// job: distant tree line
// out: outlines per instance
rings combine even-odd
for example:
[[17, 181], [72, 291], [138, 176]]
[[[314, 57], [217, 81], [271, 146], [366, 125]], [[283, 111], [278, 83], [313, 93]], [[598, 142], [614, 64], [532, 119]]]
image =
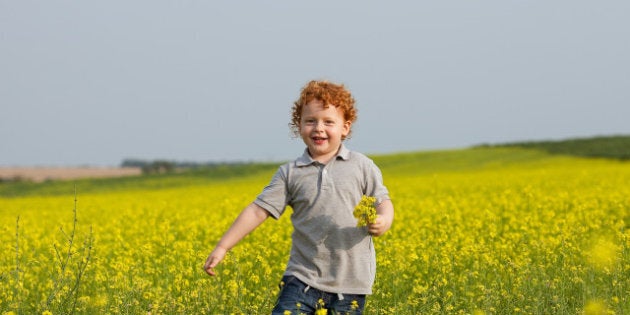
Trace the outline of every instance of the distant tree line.
[[121, 167], [136, 167], [140, 168], [144, 174], [153, 174], [170, 173], [179, 170], [201, 168], [215, 168], [229, 166], [236, 166], [250, 164], [252, 164], [247, 162], [183, 162], [159, 159], [154, 160], [130, 159], [126, 159], [121, 162]]
[[152, 161], [136, 159], [126, 159], [121, 163], [121, 167], [136, 167], [140, 168], [144, 174], [165, 173], [170, 173], [176, 169], [176, 163], [172, 161], [162, 160], [154, 160]]

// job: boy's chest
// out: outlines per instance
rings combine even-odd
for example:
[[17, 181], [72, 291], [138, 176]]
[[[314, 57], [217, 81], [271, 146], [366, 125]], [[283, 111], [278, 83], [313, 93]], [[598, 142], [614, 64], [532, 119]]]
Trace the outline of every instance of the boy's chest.
[[320, 199], [325, 201], [332, 202], [337, 199], [354, 198], [357, 194], [361, 197], [364, 184], [362, 173], [357, 166], [349, 166], [341, 167], [318, 165], [310, 165], [294, 173], [289, 179], [288, 184], [289, 199], [294, 206], [299, 205], [311, 205]]

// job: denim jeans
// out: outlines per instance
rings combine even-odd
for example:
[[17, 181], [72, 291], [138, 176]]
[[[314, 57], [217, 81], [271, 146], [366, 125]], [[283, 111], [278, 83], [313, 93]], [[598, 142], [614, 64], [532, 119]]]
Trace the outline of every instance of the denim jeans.
[[327, 292], [312, 288], [293, 276], [284, 276], [280, 285], [280, 291], [278, 299], [272, 313], [274, 315], [295, 314], [314, 314], [319, 309], [328, 309], [327, 314], [362, 314], [365, 303], [366, 295], [340, 294]]

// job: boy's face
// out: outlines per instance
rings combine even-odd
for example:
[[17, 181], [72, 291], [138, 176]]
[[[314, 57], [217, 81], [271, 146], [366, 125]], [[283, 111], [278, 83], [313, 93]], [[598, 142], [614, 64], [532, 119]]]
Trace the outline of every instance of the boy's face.
[[341, 144], [343, 138], [348, 135], [351, 125], [351, 121], [345, 121], [343, 111], [335, 106], [331, 105], [324, 109], [323, 102], [318, 100], [313, 100], [303, 106], [299, 129], [302, 138], [308, 149], [309, 153], [313, 159], [326, 164], [331, 158], [335, 156]]

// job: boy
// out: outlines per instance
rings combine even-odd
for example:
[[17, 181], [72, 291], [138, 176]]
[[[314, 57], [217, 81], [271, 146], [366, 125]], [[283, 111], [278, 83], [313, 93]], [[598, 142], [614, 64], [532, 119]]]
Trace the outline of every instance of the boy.
[[[204, 269], [211, 276], [216, 275], [214, 268], [224, 257], [229, 250], [270, 216], [277, 220], [289, 205], [293, 210], [291, 218], [294, 227], [290, 257], [281, 284], [281, 289], [273, 314], [313, 313], [319, 309], [327, 309], [339, 313], [362, 314], [366, 295], [370, 294], [375, 275], [375, 253], [371, 236], [382, 236], [391, 226], [394, 215], [394, 209], [378, 167], [365, 155], [348, 150], [342, 143], [350, 134], [352, 125], [356, 119], [355, 101], [345, 86], [323, 81], [311, 81], [303, 88], [299, 99], [293, 103], [291, 125], [293, 132], [301, 137], [306, 146], [303, 155], [292, 162], [282, 165], [256, 200], [244, 209], [216, 246], [205, 262]], [[377, 219], [366, 228], [359, 228], [352, 212], [364, 194], [376, 198]]]

